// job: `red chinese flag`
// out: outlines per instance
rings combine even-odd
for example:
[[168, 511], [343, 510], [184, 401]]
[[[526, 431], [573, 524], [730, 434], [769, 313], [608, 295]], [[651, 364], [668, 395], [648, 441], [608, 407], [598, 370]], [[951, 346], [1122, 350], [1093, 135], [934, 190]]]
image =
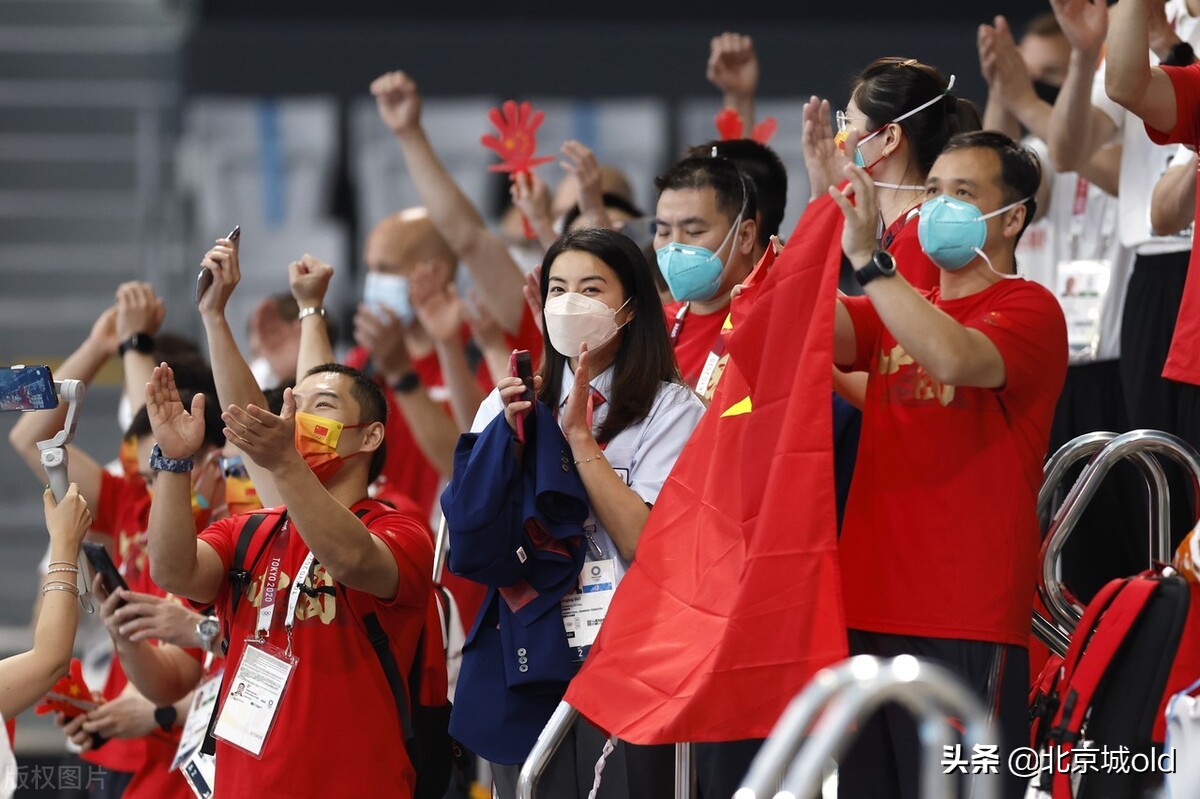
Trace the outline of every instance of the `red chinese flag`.
[[640, 539], [636, 560], [617, 591], [596, 644], [565, 698], [596, 726], [634, 744], [765, 738], [789, 701], [818, 670], [846, 657], [847, 650], [837, 562], [832, 445], [831, 372], [835, 288], [841, 255], [841, 213], [831, 199], [811, 202], [791, 239], [770, 271], [734, 302], [729, 364], [712, 402], [660, 494]]

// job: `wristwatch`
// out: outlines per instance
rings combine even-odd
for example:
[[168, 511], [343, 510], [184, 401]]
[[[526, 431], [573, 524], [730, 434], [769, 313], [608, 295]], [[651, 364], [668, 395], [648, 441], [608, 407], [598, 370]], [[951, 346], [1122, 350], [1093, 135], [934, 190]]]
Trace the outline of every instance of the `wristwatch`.
[[121, 358], [130, 350], [145, 354], [149, 354], [153, 353], [155, 345], [155, 341], [152, 335], [145, 333], [136, 333], [118, 346], [118, 354]]
[[164, 707], [159, 707], [154, 710], [154, 722], [165, 732], [170, 733], [177, 720], [178, 712], [172, 704]]
[[155, 472], [163, 471], [180, 474], [187, 473], [193, 470], [193, 458], [168, 458], [163, 455], [159, 445], [155, 444], [152, 450], [149, 461], [150, 469]]
[[896, 264], [892, 255], [885, 250], [879, 249], [874, 252], [871, 260], [863, 267], [854, 272], [855, 277], [860, 286], [865, 286], [874, 279], [881, 277], [893, 277], [896, 273]]
[[416, 372], [410, 370], [393, 383], [391, 387], [393, 391], [403, 394], [408, 394], [418, 389], [421, 385], [419, 376]]
[[196, 636], [201, 648], [207, 651], [211, 649], [212, 642], [216, 639], [220, 632], [220, 623], [218, 619], [210, 616], [202, 617], [197, 623], [196, 628]]

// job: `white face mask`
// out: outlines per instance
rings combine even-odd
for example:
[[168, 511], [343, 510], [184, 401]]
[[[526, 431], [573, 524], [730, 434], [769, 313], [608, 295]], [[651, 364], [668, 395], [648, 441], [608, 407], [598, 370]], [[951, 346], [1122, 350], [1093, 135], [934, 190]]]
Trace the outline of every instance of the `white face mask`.
[[617, 312], [628, 304], [628, 300], [615, 310], [599, 300], [577, 293], [564, 293], [552, 297], [545, 303], [544, 310], [546, 331], [552, 345], [556, 351], [568, 358], [578, 358], [582, 344], [586, 343], [589, 352], [594, 352], [609, 342], [623, 325], [617, 325], [615, 318]]
[[124, 435], [132, 423], [135, 414], [134, 413], [132, 402], [123, 391], [119, 401], [117, 416], [118, 423], [122, 435]]

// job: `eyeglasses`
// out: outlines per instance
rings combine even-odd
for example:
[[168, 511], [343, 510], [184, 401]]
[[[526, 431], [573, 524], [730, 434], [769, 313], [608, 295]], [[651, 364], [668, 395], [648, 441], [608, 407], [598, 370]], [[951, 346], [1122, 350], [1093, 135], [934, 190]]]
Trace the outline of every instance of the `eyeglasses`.
[[222, 457], [221, 462], [222, 470], [225, 478], [248, 478], [248, 472], [243, 460], [242, 456], [232, 456], [230, 457]]
[[[843, 109], [836, 112], [835, 117], [838, 133], [845, 133], [848, 129], [851, 123], [851, 118]], [[861, 120], [866, 121], [865, 116]]]

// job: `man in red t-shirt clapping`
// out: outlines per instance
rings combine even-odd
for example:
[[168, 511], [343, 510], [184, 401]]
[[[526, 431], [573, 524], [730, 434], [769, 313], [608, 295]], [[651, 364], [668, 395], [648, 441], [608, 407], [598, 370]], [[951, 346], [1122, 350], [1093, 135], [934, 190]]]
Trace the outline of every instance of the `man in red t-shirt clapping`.
[[[924, 292], [913, 289], [875, 239], [878, 216], [870, 175], [852, 164], [846, 168], [850, 183], [844, 191], [830, 190], [846, 217], [842, 247], [866, 296], [838, 298], [833, 359], [839, 368], [868, 372], [859, 454], [840, 539], [843, 592], [851, 653], [890, 657], [907, 654], [936, 661], [958, 674], [995, 715], [1001, 732], [1000, 763], [1027, 739], [1028, 642], [1039, 546], [1036, 504], [1052, 418], [1068, 365], [1065, 316], [1051, 292], [1016, 275], [1015, 246], [1032, 217], [1041, 170], [1035, 155], [998, 132], [975, 132], [954, 137], [930, 170], [918, 230], [921, 248], [941, 269], [940, 287]], [[864, 728], [841, 772], [840, 795], [886, 797], [917, 794], [917, 733], [908, 711], [889, 705]], [[1007, 774], [1005, 796], [1023, 796], [1021, 781]]]

